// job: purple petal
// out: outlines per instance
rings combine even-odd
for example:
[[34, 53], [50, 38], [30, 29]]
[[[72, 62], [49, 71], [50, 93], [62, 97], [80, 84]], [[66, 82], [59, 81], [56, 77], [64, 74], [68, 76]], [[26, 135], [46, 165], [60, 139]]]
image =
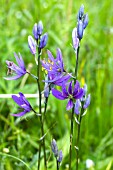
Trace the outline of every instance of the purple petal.
[[28, 112], [24, 110], [24, 111], [17, 114], [11, 114], [11, 115], [16, 117], [20, 117], [26, 114]]
[[79, 89], [78, 93], [73, 96], [75, 99], [79, 99], [83, 96], [84, 92], [82, 88], [80, 89]]
[[20, 106], [23, 104], [24, 104], [24, 103], [21, 97], [15, 96], [17, 95], [12, 95], [12, 98], [14, 101], [15, 102]]
[[67, 102], [66, 110], [69, 110], [73, 108], [73, 103], [72, 99], [69, 99], [68, 104]]
[[62, 88], [63, 95], [66, 97], [70, 96], [69, 95], [66, 88], [66, 83], [63, 83]]
[[55, 89], [52, 89], [52, 92], [53, 96], [54, 96], [59, 99], [62, 100], [66, 99], [66, 97], [64, 97], [62, 93], [59, 91]]
[[76, 83], [74, 87], [73, 94], [73, 96], [74, 94], [75, 96], [78, 91], [80, 87], [80, 85], [78, 81], [76, 79]]
[[48, 49], [47, 52], [49, 60], [53, 62], [54, 64], [55, 60], [52, 54]]
[[26, 71], [26, 70], [23, 59], [21, 54], [19, 53], [21, 65], [21, 68]]
[[68, 93], [71, 94], [72, 94], [72, 81], [71, 81], [68, 88]]
[[14, 80], [18, 79], [23, 75], [14, 75], [16, 76], [8, 77], [4, 77], [4, 79], [9, 80]]

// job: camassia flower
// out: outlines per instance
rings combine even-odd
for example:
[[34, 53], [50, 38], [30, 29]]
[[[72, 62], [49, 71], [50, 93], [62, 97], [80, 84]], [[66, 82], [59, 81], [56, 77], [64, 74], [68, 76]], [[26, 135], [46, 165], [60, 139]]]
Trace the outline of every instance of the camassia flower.
[[77, 80], [75, 84], [73, 89], [72, 85], [72, 81], [71, 81], [68, 86], [68, 90], [67, 91], [66, 84], [63, 84], [62, 87], [62, 92], [59, 91], [53, 88], [52, 91], [53, 96], [54, 96], [59, 99], [62, 100], [69, 99], [67, 104], [66, 109], [69, 110], [73, 108], [74, 104], [74, 100], [79, 99], [83, 96], [84, 93], [82, 88], [80, 88], [80, 85], [78, 81]]
[[56, 60], [53, 56], [52, 53], [48, 50], [47, 49], [48, 58], [48, 62], [44, 60], [42, 62], [41, 60], [42, 66], [49, 74], [58, 75], [64, 72], [64, 66], [62, 56], [61, 50], [58, 48], [57, 51], [57, 55]]
[[20, 53], [19, 54], [19, 58], [15, 52], [14, 55], [16, 59], [18, 66], [14, 63], [11, 61], [6, 60], [6, 62], [8, 69], [8, 74], [12, 74], [15, 73], [15, 75], [11, 77], [4, 77], [4, 79], [9, 80], [15, 80], [19, 78], [27, 73], [24, 63], [24, 62]]
[[64, 69], [64, 64], [63, 62], [61, 50], [58, 47], [57, 52], [57, 56], [55, 59], [52, 54], [49, 50], [47, 51], [48, 57], [48, 61], [43, 60], [42, 62], [41, 60], [43, 70], [45, 70], [45, 71], [48, 75], [48, 83], [54, 84], [60, 86], [62, 86], [62, 82], [65, 82], [69, 80], [71, 76], [69, 73], [68, 75]]
[[12, 98], [14, 101], [15, 102], [20, 106], [21, 109], [22, 107], [23, 111], [17, 114], [12, 114], [12, 116], [19, 117], [23, 116], [24, 115], [32, 110], [33, 110], [30, 104], [26, 99], [24, 95], [24, 93], [23, 95], [20, 91], [19, 96], [19, 97], [15, 95], [12, 95]]

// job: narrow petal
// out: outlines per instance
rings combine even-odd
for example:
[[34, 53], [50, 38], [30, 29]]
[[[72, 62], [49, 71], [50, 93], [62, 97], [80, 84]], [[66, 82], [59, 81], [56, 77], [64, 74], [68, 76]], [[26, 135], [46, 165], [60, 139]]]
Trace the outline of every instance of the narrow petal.
[[21, 54], [19, 53], [21, 64], [21, 66], [20, 67], [24, 70], [26, 71], [25, 65]]
[[11, 115], [16, 117], [20, 117], [26, 114], [27, 113], [24, 109], [24, 111], [17, 114], [11, 114]]
[[72, 81], [71, 81], [68, 88], [68, 93], [71, 94], [72, 94]]
[[22, 98], [15, 95], [12, 95], [12, 98], [14, 101], [15, 102], [20, 106], [25, 103], [22, 101], [24, 100], [20, 99]]
[[67, 102], [66, 110], [69, 110], [73, 108], [73, 103], [72, 99], [69, 99], [68, 104]]
[[59, 99], [62, 100], [66, 99], [66, 97], [64, 97], [62, 93], [59, 91], [53, 88], [52, 91], [53, 96], [54, 96]]
[[83, 96], [84, 92], [82, 88], [81, 88], [77, 94], [73, 96], [75, 99], [79, 99]]
[[63, 95], [67, 97], [69, 96], [69, 95], [66, 88], [66, 83], [63, 83], [62, 87]]
[[76, 94], [80, 88], [80, 85], [78, 81], [76, 79], [76, 84], [74, 85], [73, 96], [76, 95]]
[[52, 54], [48, 49], [47, 52], [49, 60], [53, 62], [54, 64], [55, 60]]
[[15, 57], [17, 62], [20, 68], [21, 66], [21, 61], [16, 53], [14, 53], [14, 57]]
[[4, 77], [4, 79], [9, 80], [14, 80], [18, 79], [23, 75], [14, 75], [16, 76], [8, 77]]

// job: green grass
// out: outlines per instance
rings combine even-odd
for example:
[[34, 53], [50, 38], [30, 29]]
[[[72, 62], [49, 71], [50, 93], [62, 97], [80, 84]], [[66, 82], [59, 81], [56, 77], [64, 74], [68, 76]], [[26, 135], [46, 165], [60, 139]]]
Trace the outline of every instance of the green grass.
[[[42, 20], [44, 27], [44, 32], [48, 32], [49, 38], [47, 46], [43, 52], [43, 57], [47, 57], [46, 50], [49, 49], [56, 56], [56, 48], [60, 47], [62, 51], [65, 63], [65, 67], [71, 72], [74, 71], [75, 61], [75, 56], [71, 44], [72, 43], [71, 36], [72, 30], [76, 25], [76, 14], [81, 4], [83, 3], [85, 7], [85, 12], [87, 12], [89, 16], [89, 24], [85, 32], [84, 37], [81, 43], [79, 63], [79, 74], [78, 78], [81, 84], [85, 81], [88, 86], [88, 90], [91, 94], [91, 104], [82, 122], [80, 146], [80, 154], [81, 158], [80, 163], [80, 170], [86, 169], [85, 162], [88, 158], [93, 160], [95, 164], [94, 169], [97, 170], [112, 170], [113, 168], [113, 123], [113, 19], [112, 14], [113, 12], [111, 0], [103, 1], [104, 0], [97, 1], [91, 0], [87, 1], [85, 0], [80, 2], [72, 0], [68, 1], [56, 0], [47, 1], [39, 0], [23, 0], [16, 1], [12, 0], [2, 0], [0, 3], [1, 8], [0, 11], [0, 94], [7, 94], [20, 92], [27, 93], [37, 93], [37, 86], [34, 79], [33, 81], [29, 76], [24, 84], [24, 78], [17, 81], [5, 81], [2, 76], [6, 76], [7, 70], [5, 62], [6, 59], [15, 61], [14, 60], [13, 52], [20, 52], [24, 59], [27, 69], [31, 63], [32, 65], [31, 72], [35, 74], [36, 68], [33, 56], [30, 53], [27, 42], [27, 38], [29, 34], [32, 34], [32, 29], [35, 22]], [[40, 135], [40, 124], [36, 117], [31, 114], [28, 114], [27, 118], [15, 118], [9, 115], [12, 113], [17, 113], [18, 110], [12, 99], [0, 99], [0, 170], [12, 170], [14, 169], [19, 170], [28, 169], [27, 166], [33, 170], [37, 170], [38, 142]], [[64, 156], [61, 168], [63, 170], [67, 170], [69, 145], [70, 121], [70, 112], [65, 111], [66, 101], [60, 102], [52, 96], [50, 96], [46, 119], [45, 132], [47, 132], [46, 139], [46, 149], [48, 161], [48, 170], [55, 170], [55, 162], [50, 147], [51, 139], [55, 138], [57, 141], [59, 149], [63, 149]], [[31, 103], [33, 107], [37, 108], [37, 103], [36, 99], [28, 99]], [[4, 148], [8, 148], [9, 152], [5, 153]], [[41, 164], [41, 170], [43, 170], [43, 158]], [[75, 160], [73, 163], [73, 170], [75, 170]], [[76, 136], [76, 126], [74, 132]]]

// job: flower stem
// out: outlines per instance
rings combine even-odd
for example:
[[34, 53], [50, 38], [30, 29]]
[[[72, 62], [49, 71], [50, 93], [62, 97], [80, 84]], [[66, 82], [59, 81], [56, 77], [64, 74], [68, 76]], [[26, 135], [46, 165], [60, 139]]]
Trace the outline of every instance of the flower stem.
[[78, 165], [79, 161], [78, 163], [79, 157], [79, 143], [80, 133], [81, 123], [82, 119], [82, 115], [84, 111], [84, 109], [82, 108], [80, 116], [80, 119], [79, 117], [76, 119], [79, 119], [78, 122], [79, 120], [79, 124], [77, 124], [77, 139], [76, 148], [77, 146], [76, 151], [76, 170], [78, 170]]
[[57, 170], [59, 170], [59, 163], [56, 157]]
[[70, 136], [70, 144], [69, 157], [69, 170], [71, 170], [71, 166], [72, 156], [72, 150], [73, 136], [73, 124], [74, 110], [74, 106], [72, 109], [71, 119], [71, 123]]
[[[38, 60], [37, 75], [38, 79], [37, 80], [38, 87], [39, 97], [39, 114], [43, 115], [42, 114], [41, 109], [41, 98], [42, 98], [41, 94], [40, 79], [40, 60], [41, 50], [42, 49], [38, 48]], [[41, 115], [40, 118], [41, 128], [42, 138], [43, 136], [42, 142], [41, 140], [42, 143], [44, 155], [44, 162], [45, 170], [47, 170], [46, 158], [45, 145], [45, 137], [43, 137], [44, 135], [44, 134], [43, 119]], [[40, 143], [39, 152], [38, 166], [38, 170], [40, 169], [40, 159], [41, 149], [41, 145]]]
[[77, 48], [76, 61], [75, 73], [75, 77], [76, 79], [74, 79], [75, 83], [77, 79], [78, 68], [78, 62], [79, 54], [80, 46]]

